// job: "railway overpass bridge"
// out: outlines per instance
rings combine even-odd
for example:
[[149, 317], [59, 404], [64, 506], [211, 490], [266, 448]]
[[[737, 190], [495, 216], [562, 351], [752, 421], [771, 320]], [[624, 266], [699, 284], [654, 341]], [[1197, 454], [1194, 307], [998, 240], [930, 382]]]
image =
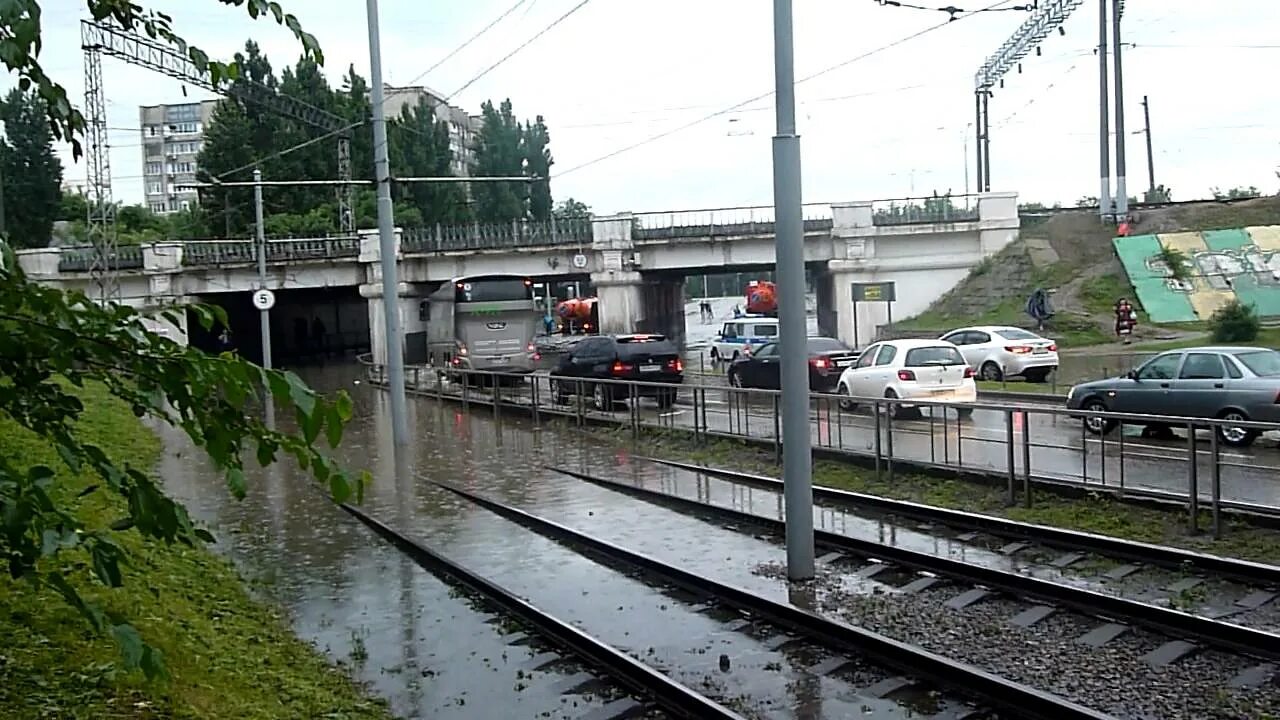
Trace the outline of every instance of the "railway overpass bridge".
[[[771, 208], [737, 208], [656, 213], [626, 213], [545, 223], [478, 224], [397, 230], [396, 243], [400, 279], [397, 305], [407, 336], [424, 332], [423, 299], [444, 282], [463, 275], [517, 273], [543, 280], [591, 280], [598, 290], [601, 326], [605, 332], [657, 331], [683, 339], [684, 278], [708, 273], [764, 271], [774, 266], [774, 226]], [[819, 327], [853, 345], [864, 346], [890, 317], [887, 303], [865, 303], [853, 305], [852, 285], [861, 282], [895, 282], [897, 296], [891, 311], [899, 318], [918, 313], [963, 278], [972, 267], [1018, 238], [1019, 221], [1016, 193], [985, 193], [957, 202], [883, 205], [865, 201], [806, 206], [804, 250], [806, 262], [817, 291]], [[359, 231], [356, 236], [269, 239], [266, 287], [277, 292], [272, 332], [286, 348], [311, 342], [318, 322], [329, 342], [349, 347], [369, 346], [380, 357], [384, 349], [379, 245], [375, 231]], [[232, 316], [233, 332], [255, 349], [257, 321], [248, 297], [260, 286], [253, 240], [169, 241], [118, 249], [123, 301], [147, 311], [194, 300], [218, 303]], [[51, 248], [19, 251], [19, 263], [33, 280], [63, 288], [90, 291], [90, 248]], [[209, 342], [198, 326], [170, 327], [155, 319], [156, 328], [184, 341]]]

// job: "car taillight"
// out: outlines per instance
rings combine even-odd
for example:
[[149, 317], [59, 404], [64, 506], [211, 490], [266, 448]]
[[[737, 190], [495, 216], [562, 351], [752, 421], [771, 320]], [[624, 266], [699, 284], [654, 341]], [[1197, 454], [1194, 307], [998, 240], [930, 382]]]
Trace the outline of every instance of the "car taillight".
[[903, 369], [898, 371], [897, 375], [900, 381], [912, 381], [916, 380], [916, 376], [914, 372], [910, 370]]
[[743, 354], [749, 357], [752, 353], [752, 349], [750, 345], [745, 345], [743, 349]]
[[1026, 354], [1032, 352], [1032, 348], [1025, 346], [1006, 346], [1005, 349], [1008, 352], [1016, 354]]
[[1280, 404], [1280, 393], [1277, 393], [1276, 399], [1275, 399], [1274, 403], [1276, 404]]
[[677, 373], [683, 372], [683, 363], [680, 358], [670, 360], [667, 364], [668, 368]]
[[970, 378], [974, 378], [976, 374], [972, 367], [966, 367], [964, 371], [964, 378], [968, 379]]
[[536, 349], [535, 343], [531, 342], [526, 346], [526, 351], [530, 353], [535, 353]]
[[825, 369], [830, 367], [830, 362], [825, 358], [815, 358], [810, 361], [814, 368], [819, 369]]
[[1056, 352], [1058, 349], [1058, 345], [1057, 347], [1056, 343], [1048, 346], [1048, 350], [1051, 352]]
[[631, 372], [635, 368], [632, 364], [619, 361], [615, 361], [611, 368], [611, 372], [616, 375], [619, 375]]

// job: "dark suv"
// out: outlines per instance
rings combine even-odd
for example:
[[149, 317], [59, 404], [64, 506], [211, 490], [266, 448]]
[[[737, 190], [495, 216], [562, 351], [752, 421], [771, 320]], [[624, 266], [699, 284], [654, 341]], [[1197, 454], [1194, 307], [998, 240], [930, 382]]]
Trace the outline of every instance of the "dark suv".
[[[662, 387], [655, 385], [679, 385], [683, 380], [683, 365], [676, 347], [662, 335], [648, 334], [587, 337], [575, 345], [551, 373], [555, 403], [568, 404], [569, 396], [577, 393], [590, 394], [598, 410], [609, 410], [618, 402], [633, 397], [653, 397], [661, 408], [670, 408], [678, 395], [675, 387]], [[591, 380], [627, 380], [647, 383], [643, 385], [626, 386], [622, 384], [598, 383]]]

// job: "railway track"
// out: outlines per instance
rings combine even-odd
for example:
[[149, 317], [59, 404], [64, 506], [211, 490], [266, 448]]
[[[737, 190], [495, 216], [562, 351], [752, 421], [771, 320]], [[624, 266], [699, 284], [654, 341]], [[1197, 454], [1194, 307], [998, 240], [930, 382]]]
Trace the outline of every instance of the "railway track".
[[[1280, 631], [1280, 566], [1066, 529], [825, 487], [813, 487], [814, 499], [822, 506], [849, 510], [870, 520], [888, 519], [905, 528], [919, 528], [923, 532], [979, 547], [1010, 557], [1052, 557], [1046, 564], [1057, 571], [1068, 572], [1078, 565], [1098, 567], [1088, 561], [1102, 559], [1111, 567], [1101, 574], [1101, 580], [1122, 594], [1124, 581], [1141, 581], [1144, 575], [1166, 575], [1160, 578], [1169, 594], [1147, 599], [1188, 605], [1186, 597], [1174, 597], [1191, 590], [1204, 590], [1211, 582], [1228, 582], [1235, 585], [1226, 602], [1201, 605], [1199, 614], [1214, 619], [1232, 618], [1246, 622], [1259, 611], [1273, 611], [1275, 618], [1258, 618], [1256, 625], [1269, 625]], [[658, 458], [640, 457], [636, 459], [732, 483], [782, 493], [782, 480], [766, 476]], [[1162, 584], [1146, 581], [1147, 586]]]
[[[503, 639], [512, 645], [539, 642], [547, 648], [547, 652], [536, 652], [520, 671], [521, 682], [533, 682], [541, 676], [554, 685], [551, 689], [566, 696], [586, 696], [604, 700], [577, 716], [582, 720], [623, 720], [629, 718], [687, 718], [691, 720], [745, 720], [742, 716], [567, 623], [545, 612], [494, 582], [403, 534], [354, 506], [343, 504], [342, 508], [425, 569], [452, 584], [466, 590], [524, 626]], [[542, 672], [555, 667], [560, 672]]]
[[[560, 544], [600, 564], [663, 588], [663, 593], [693, 612], [724, 621], [724, 631], [748, 635], [767, 649], [813, 660], [793, 682], [818, 683], [825, 692], [832, 684], [843, 687], [833, 694], [857, 698], [864, 714], [878, 710], [915, 717], [944, 718], [1055, 718], [1105, 718], [1109, 715], [914, 646], [839, 621], [790, 603], [780, 602], [664, 562], [447, 483], [435, 484], [490, 512]], [[842, 717], [846, 714], [824, 715], [810, 707], [804, 714], [811, 717]], [[891, 708], [894, 702], [902, 704], [896, 711]]]

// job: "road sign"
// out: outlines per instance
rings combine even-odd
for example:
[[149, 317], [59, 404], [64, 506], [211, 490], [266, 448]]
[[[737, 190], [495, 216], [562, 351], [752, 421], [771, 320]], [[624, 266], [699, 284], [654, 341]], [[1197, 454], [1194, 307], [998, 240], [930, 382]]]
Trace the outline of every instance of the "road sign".
[[271, 290], [263, 288], [254, 292], [252, 298], [254, 306], [261, 311], [266, 311], [271, 309], [275, 303], [274, 293]]
[[581, 253], [579, 253], [574, 255], [572, 262], [574, 267], [578, 269], [584, 269], [587, 265], [587, 256]]
[[896, 301], [895, 282], [880, 282], [878, 283], [852, 283], [853, 302], [891, 302]]

